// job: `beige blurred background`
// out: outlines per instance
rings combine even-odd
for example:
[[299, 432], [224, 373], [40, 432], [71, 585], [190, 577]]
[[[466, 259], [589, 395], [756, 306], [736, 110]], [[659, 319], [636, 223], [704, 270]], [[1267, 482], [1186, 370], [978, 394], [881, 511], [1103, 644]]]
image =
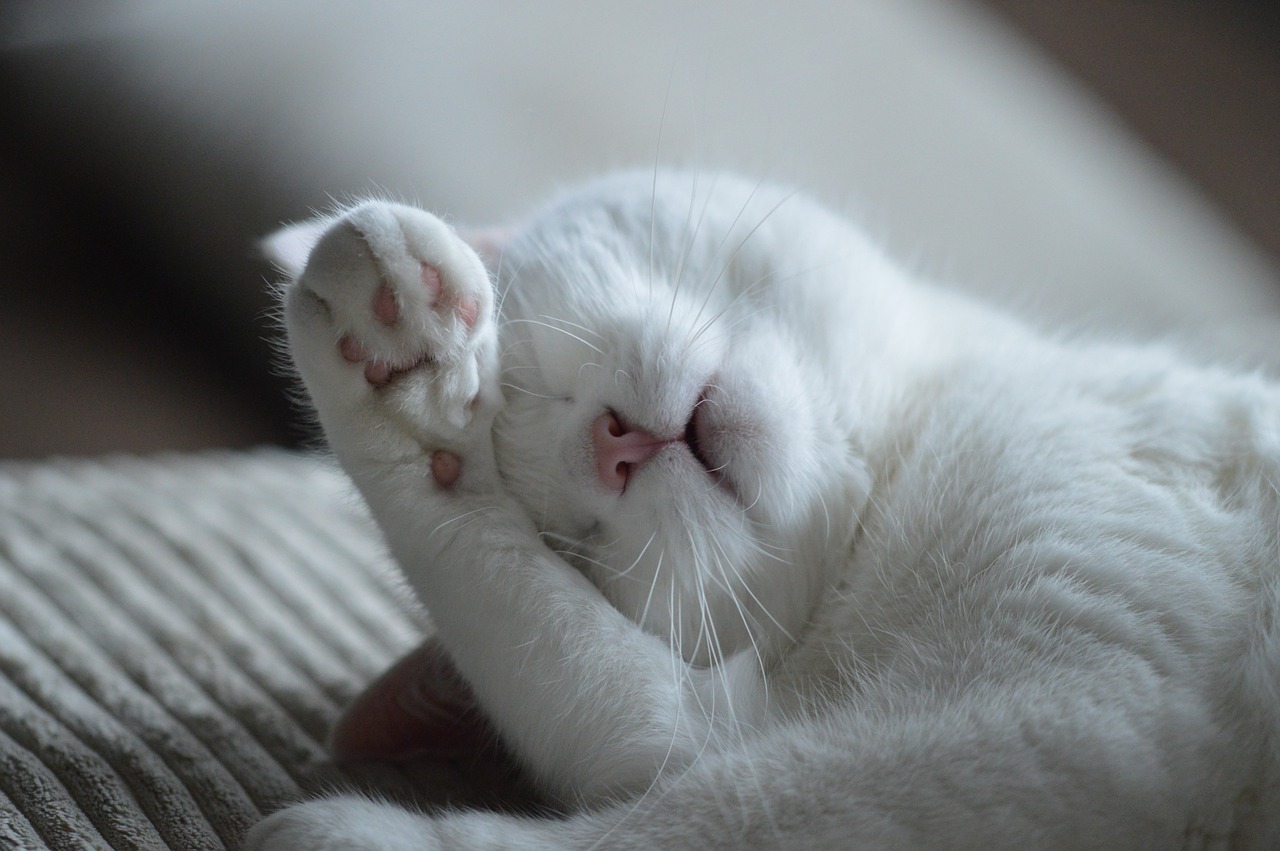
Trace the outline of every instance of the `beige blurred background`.
[[0, 458], [299, 442], [308, 438], [272, 360], [268, 267], [255, 256], [256, 237], [352, 193], [387, 192], [472, 223], [510, 219], [556, 187], [616, 166], [702, 163], [795, 182], [847, 211], [915, 271], [998, 300], [1044, 324], [1139, 336], [1175, 337], [1213, 357], [1280, 366], [1280, 18], [1275, 4], [1242, 0], [1077, 0], [853, 0], [849, 2], [503, 2], [322, 4], [285, 1], [62, 3], [11, 1], [0, 12], [0, 406]]

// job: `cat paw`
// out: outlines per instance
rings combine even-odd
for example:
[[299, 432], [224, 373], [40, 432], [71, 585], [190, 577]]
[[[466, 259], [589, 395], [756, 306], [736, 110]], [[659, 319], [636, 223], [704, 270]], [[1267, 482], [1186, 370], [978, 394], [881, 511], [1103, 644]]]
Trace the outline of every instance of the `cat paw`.
[[439, 847], [430, 818], [394, 806], [351, 796], [313, 801], [288, 807], [265, 818], [250, 831], [243, 845], [244, 851], [362, 851], [427, 851]]
[[446, 487], [458, 478], [467, 430], [478, 421], [489, 421], [501, 397], [497, 387], [497, 352], [493, 289], [484, 266], [473, 250], [443, 221], [420, 209], [383, 202], [368, 202], [353, 209], [331, 224], [315, 245], [302, 272], [286, 293], [285, 313], [290, 349], [335, 451], [376, 448], [381, 454], [444, 449], [432, 455], [432, 473]]

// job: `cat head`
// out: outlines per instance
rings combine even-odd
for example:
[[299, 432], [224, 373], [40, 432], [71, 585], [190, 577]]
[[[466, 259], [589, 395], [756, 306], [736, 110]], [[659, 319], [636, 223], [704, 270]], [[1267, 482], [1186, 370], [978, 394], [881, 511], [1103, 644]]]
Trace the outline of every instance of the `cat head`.
[[666, 172], [620, 175], [587, 186], [545, 209], [489, 256], [501, 303], [502, 377], [507, 403], [494, 424], [500, 473], [543, 532], [545, 543], [581, 568], [624, 613], [673, 645], [691, 662], [708, 663], [739, 649], [781, 647], [805, 620], [834, 563], [846, 559], [857, 515], [868, 494], [868, 473], [858, 445], [857, 409], [844, 399], [850, 382], [831, 373], [852, 371], [846, 342], [829, 339], [833, 323], [820, 312], [845, 308], [846, 295], [828, 293], [848, 258], [847, 230], [824, 209], [776, 187], [751, 184], [728, 177]]

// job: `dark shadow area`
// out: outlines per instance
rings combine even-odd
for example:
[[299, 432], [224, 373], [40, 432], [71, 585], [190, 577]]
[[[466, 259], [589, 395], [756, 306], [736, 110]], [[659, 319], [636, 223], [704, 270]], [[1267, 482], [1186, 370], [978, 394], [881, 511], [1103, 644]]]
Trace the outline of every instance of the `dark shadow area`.
[[7, 404], [0, 426], [0, 457], [21, 457], [296, 442], [299, 437], [269, 340], [276, 335], [268, 286], [272, 270], [256, 254], [254, 239], [274, 227], [281, 200], [276, 192], [267, 204], [252, 164], [224, 156], [217, 139], [192, 138], [165, 118], [123, 97], [92, 69], [119, 60], [116, 45], [80, 45], [0, 54], [0, 97], [8, 126], [0, 138], [0, 206], [7, 223], [0, 246], [6, 260], [0, 287], [0, 394]]

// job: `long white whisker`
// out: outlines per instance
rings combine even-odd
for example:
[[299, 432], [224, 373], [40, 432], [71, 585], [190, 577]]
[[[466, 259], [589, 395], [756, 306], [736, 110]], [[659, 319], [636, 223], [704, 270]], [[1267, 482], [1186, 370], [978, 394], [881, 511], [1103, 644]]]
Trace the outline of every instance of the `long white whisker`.
[[[761, 680], [764, 685], [765, 702], [768, 703], [768, 680], [764, 656], [756, 640], [753, 619], [750, 619], [736, 593], [731, 595], [731, 600], [742, 622], [756, 658], [761, 674]], [[736, 583], [729, 579], [726, 564], [729, 560], [728, 554], [724, 552], [719, 542], [713, 539], [712, 543], [720, 553], [716, 557], [717, 567], [725, 577], [725, 583], [742, 587], [771, 620], [776, 622], [752, 592], [748, 584], [733, 570]]]
[[579, 336], [567, 330], [543, 321], [532, 319], [508, 319], [507, 324], [530, 324], [547, 328], [564, 334], [576, 340], [599, 354], [604, 355], [604, 351], [598, 347]]
[[428, 533], [428, 537], [433, 536], [444, 528], [466, 518], [476, 515], [489, 512], [487, 507], [481, 507], [465, 513], [458, 515], [443, 522], [438, 525]]
[[525, 394], [533, 397], [554, 400], [562, 399], [562, 396], [543, 394], [538, 393], [508, 382], [502, 382], [499, 386], [504, 388], [508, 388]]
[[590, 334], [604, 342], [608, 341], [603, 335], [588, 327], [561, 317], [540, 314], [539, 318], [543, 319], [550, 322], [556, 322], [565, 324]]
[[[689, 236], [682, 246], [675, 274], [667, 321], [667, 330], [669, 334], [674, 315], [675, 306], [681, 290], [688, 261], [693, 251], [698, 235], [701, 231], [711, 200], [714, 196], [719, 175], [714, 173], [711, 186], [707, 192], [697, 221], [691, 230], [687, 217], [685, 229]], [[692, 183], [690, 192], [689, 215], [691, 215], [697, 192], [697, 175]]]
[[737, 245], [723, 264], [717, 276], [708, 288], [702, 304], [692, 323], [697, 325], [714, 292], [741, 250], [763, 225], [788, 201], [794, 196], [795, 192], [788, 192], [756, 223]]
[[[698, 325], [686, 342], [691, 351], [693, 346], [704, 333], [718, 322], [724, 315], [737, 306], [740, 302], [748, 301], [772, 275], [765, 275], [738, 293], [710, 318]], [[752, 310], [737, 314], [729, 324], [721, 326], [723, 330], [731, 330], [757, 315], [764, 312], [768, 309], [766, 305], [761, 305]]]
[[[651, 580], [649, 592], [640, 616], [639, 623], [642, 625], [647, 622], [648, 615], [654, 592], [656, 588], [663, 564], [665, 553], [665, 549], [659, 551], [652, 579]], [[678, 649], [678, 645], [673, 641], [672, 646]], [[673, 630], [675, 621], [673, 617], [672, 622], [672, 628]], [[674, 588], [674, 582], [671, 587]]]

